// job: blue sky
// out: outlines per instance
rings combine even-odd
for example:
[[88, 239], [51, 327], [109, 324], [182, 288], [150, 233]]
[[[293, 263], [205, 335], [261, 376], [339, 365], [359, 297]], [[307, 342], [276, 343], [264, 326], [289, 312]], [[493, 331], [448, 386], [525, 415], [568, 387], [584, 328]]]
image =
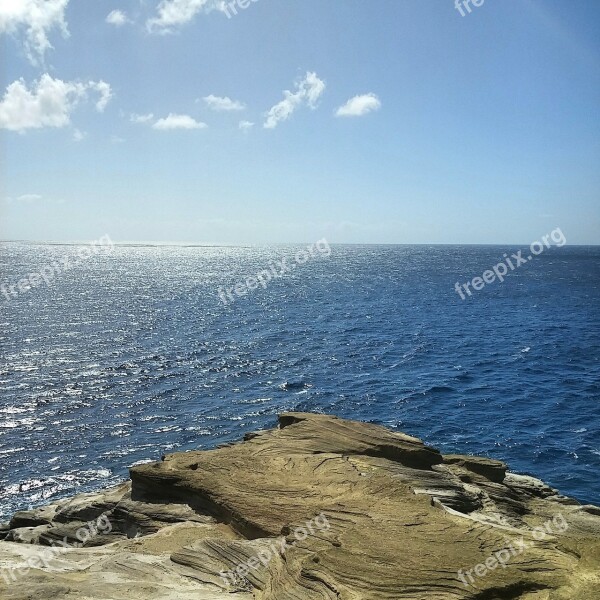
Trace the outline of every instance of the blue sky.
[[247, 244], [314, 241], [325, 237], [332, 243], [528, 243], [560, 226], [570, 244], [600, 244], [600, 4], [595, 0], [486, 0], [462, 17], [453, 0], [256, 0], [229, 19], [218, 0], [7, 0], [0, 9], [3, 62], [0, 109], [0, 238], [67, 241], [96, 239], [108, 233], [114, 241], [142, 241]]

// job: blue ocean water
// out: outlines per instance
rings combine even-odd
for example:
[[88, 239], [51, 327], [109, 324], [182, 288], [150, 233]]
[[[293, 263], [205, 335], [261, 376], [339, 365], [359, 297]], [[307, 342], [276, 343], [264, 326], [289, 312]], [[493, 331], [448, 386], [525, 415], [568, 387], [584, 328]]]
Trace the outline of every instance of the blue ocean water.
[[[274, 425], [279, 411], [321, 411], [382, 424], [417, 436], [444, 452], [475, 453], [507, 461], [513, 471], [530, 473], [582, 501], [600, 504], [600, 247], [553, 247], [463, 302], [453, 286], [479, 276], [516, 249], [497, 246], [331, 246], [331, 255], [317, 254], [288, 274], [225, 305], [218, 299], [219, 288], [228, 288], [303, 247], [233, 248], [155, 246], [116, 246], [111, 253], [102, 253], [57, 276], [51, 286], [41, 285], [8, 300], [0, 294], [0, 516], [79, 492], [101, 488], [126, 478], [128, 465], [158, 458], [165, 452], [209, 447], [241, 438], [244, 432]], [[0, 283], [11, 284], [65, 256], [75, 256], [76, 246], [5, 243], [0, 244]]]

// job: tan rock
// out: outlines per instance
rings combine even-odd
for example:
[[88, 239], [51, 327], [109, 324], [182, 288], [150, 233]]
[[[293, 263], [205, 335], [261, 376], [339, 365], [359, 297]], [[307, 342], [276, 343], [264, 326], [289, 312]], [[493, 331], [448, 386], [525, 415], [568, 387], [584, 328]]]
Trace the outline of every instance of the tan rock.
[[[0, 566], [9, 583], [0, 578], [0, 598], [14, 600], [29, 598], [140, 599], [340, 599], [344, 600], [457, 599], [589, 600], [600, 597], [600, 508], [580, 506], [534, 478], [511, 474], [501, 462], [483, 458], [440, 454], [415, 438], [376, 426], [322, 415], [288, 413], [281, 416], [279, 428], [246, 436], [244, 442], [209, 451], [172, 454], [159, 463], [136, 466], [131, 471], [131, 482], [99, 494], [84, 495], [40, 509], [16, 514], [4, 536], [33, 544], [0, 542]], [[12, 582], [13, 571], [6, 570], [36, 556], [60, 537], [76, 544], [78, 529], [97, 518], [107, 518], [113, 527], [81, 548], [70, 548]]]

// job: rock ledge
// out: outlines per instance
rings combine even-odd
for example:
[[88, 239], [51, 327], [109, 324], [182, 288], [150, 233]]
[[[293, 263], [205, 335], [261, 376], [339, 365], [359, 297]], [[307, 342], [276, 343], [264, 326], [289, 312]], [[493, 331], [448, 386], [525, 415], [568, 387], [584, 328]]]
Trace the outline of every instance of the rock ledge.
[[278, 428], [246, 435], [244, 441], [214, 450], [171, 454], [160, 462], [131, 468], [131, 481], [96, 494], [86, 494], [30, 511], [18, 512], [0, 531], [0, 598], [8, 600], [43, 599], [116, 600], [320, 599], [325, 600], [473, 599], [578, 600], [600, 598], [600, 509], [568, 499], [535, 478], [509, 473], [505, 464], [485, 458], [442, 454], [415, 438], [373, 425], [318, 414], [286, 413], [280, 416]]

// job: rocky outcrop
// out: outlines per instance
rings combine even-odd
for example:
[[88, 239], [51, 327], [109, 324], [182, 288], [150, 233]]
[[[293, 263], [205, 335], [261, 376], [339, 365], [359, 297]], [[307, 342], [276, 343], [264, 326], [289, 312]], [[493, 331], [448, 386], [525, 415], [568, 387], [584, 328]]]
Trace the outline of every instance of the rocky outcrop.
[[131, 482], [97, 494], [86, 494], [36, 510], [19, 512], [0, 531], [0, 597], [9, 600], [32, 598], [182, 600], [224, 599], [331, 600], [467, 599], [586, 600], [600, 597], [600, 510], [564, 497], [537, 479], [511, 473], [503, 463], [485, 458], [441, 454], [415, 438], [376, 426], [317, 414], [289, 413], [280, 416], [278, 428], [247, 435], [244, 441], [214, 450], [167, 455], [161, 462], [131, 468]]

